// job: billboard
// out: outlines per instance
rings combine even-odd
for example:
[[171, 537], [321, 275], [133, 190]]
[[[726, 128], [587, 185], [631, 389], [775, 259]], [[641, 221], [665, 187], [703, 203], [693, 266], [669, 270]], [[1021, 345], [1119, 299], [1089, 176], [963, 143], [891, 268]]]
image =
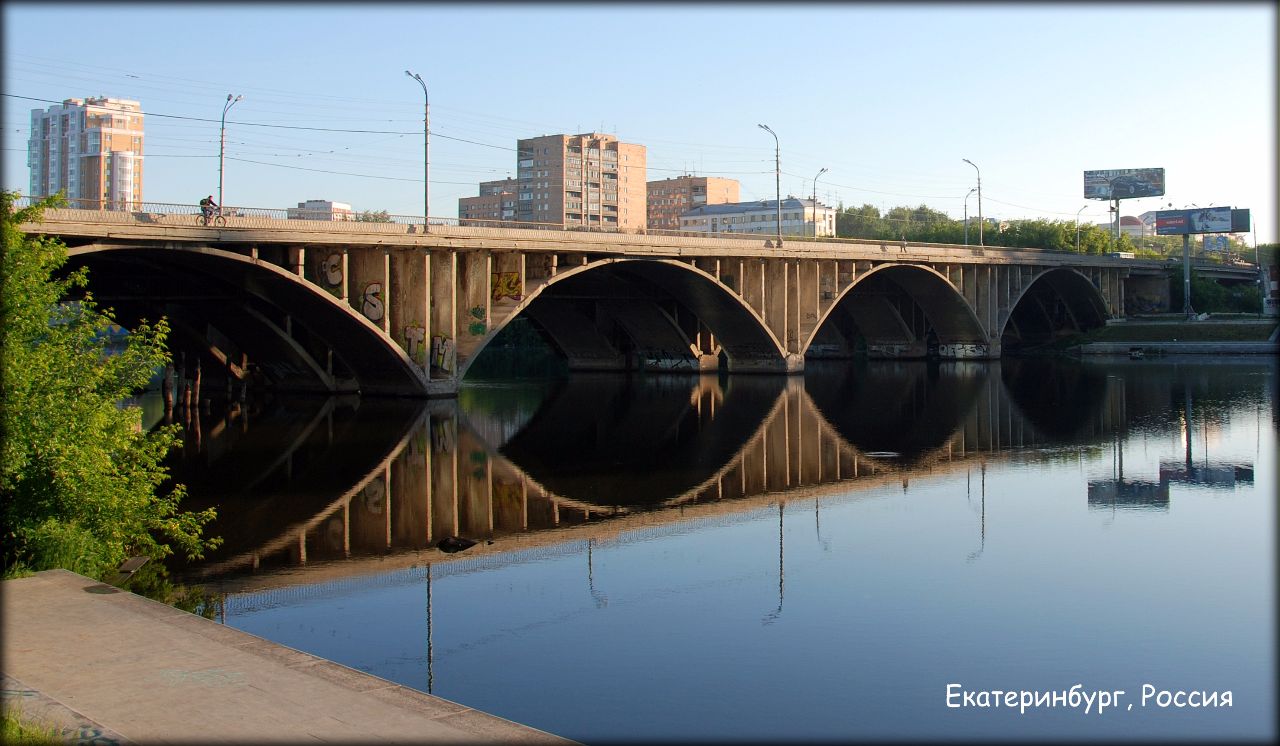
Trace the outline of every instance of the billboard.
[[1084, 198], [1089, 199], [1101, 199], [1106, 200], [1161, 196], [1165, 195], [1165, 174], [1163, 168], [1097, 170], [1084, 172]]
[[1248, 232], [1250, 228], [1250, 211], [1246, 209], [1235, 209], [1228, 207], [1211, 207], [1186, 210], [1166, 210], [1156, 212], [1156, 235], [1171, 235]]
[[1205, 252], [1218, 252], [1227, 251], [1229, 247], [1228, 236], [1221, 234], [1207, 234], [1202, 237], [1202, 250]]

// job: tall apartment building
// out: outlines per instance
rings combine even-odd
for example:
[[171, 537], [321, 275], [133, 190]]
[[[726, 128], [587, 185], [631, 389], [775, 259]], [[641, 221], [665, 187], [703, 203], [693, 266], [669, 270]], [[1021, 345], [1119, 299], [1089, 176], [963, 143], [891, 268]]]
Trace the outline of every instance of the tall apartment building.
[[[776, 199], [763, 201], [704, 205], [680, 215], [680, 231], [714, 233], [753, 233], [778, 234], [777, 218], [778, 210]], [[836, 210], [809, 199], [800, 199], [789, 197], [782, 200], [781, 212], [782, 220], [781, 235], [827, 237], [835, 235]]]
[[647, 182], [647, 227], [651, 230], [680, 230], [680, 215], [703, 205], [713, 204], [736, 203], [739, 199], [739, 185], [738, 180], [714, 177], [683, 176]]
[[64, 190], [72, 207], [130, 209], [143, 200], [143, 114], [138, 101], [102, 97], [85, 99], [68, 99], [45, 110], [32, 110], [28, 156], [31, 196], [47, 196]]
[[479, 183], [479, 196], [458, 198], [458, 217], [461, 225], [491, 225], [497, 222], [516, 220], [517, 179], [505, 179]]
[[619, 142], [615, 136], [597, 133], [584, 133], [573, 135], [550, 135], [518, 140], [517, 169], [517, 219], [524, 222], [549, 224], [559, 228], [642, 232], [646, 224], [646, 150], [644, 146]]

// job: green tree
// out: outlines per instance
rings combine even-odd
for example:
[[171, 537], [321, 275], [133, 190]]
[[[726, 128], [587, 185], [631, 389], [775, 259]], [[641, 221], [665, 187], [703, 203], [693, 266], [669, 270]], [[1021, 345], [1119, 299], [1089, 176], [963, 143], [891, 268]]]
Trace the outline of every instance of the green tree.
[[366, 210], [356, 214], [354, 219], [358, 222], [383, 223], [390, 223], [392, 220], [388, 211], [384, 210], [376, 211]]
[[39, 222], [43, 208], [61, 204], [59, 197], [15, 211], [16, 193], [0, 192], [0, 215], [4, 242], [0, 298], [0, 499], [3, 503], [3, 561], [6, 576], [58, 566], [99, 579], [130, 555], [146, 555], [158, 560], [173, 553], [170, 543], [194, 559], [221, 542], [201, 537], [204, 526], [216, 516], [212, 508], [198, 513], [179, 510], [185, 490], [180, 484], [163, 489], [169, 476], [162, 460], [177, 441], [177, 425], [148, 433], [142, 432], [140, 409], [121, 406], [126, 397], [142, 388], [169, 359], [163, 344], [169, 330], [163, 318], [153, 325], [143, 322], [127, 336], [124, 344], [108, 352], [108, 334], [115, 324], [111, 310], [98, 308], [87, 288], [87, 271], [63, 272], [67, 248], [57, 239], [23, 234], [18, 225]]
[[862, 238], [877, 238], [888, 239], [890, 235], [878, 209], [873, 205], [865, 204], [860, 207], [848, 207], [837, 214], [837, 236], [841, 237]]
[[1258, 244], [1257, 253], [1261, 264], [1269, 266], [1280, 264], [1280, 244]]

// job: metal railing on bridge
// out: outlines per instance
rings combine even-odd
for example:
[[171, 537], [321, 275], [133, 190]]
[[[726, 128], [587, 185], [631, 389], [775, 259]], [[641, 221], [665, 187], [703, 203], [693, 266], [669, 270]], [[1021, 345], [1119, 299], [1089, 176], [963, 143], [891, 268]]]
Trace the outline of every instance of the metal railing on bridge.
[[[219, 214], [227, 221], [223, 228], [279, 228], [279, 220], [303, 230], [316, 228], [349, 232], [400, 233], [412, 232], [424, 224], [423, 216], [390, 214], [385, 212], [317, 210], [236, 206], [221, 206]], [[203, 209], [197, 204], [146, 202], [114, 203], [98, 199], [64, 199], [61, 208], [96, 212], [102, 222], [183, 225], [197, 225]], [[628, 233], [617, 227], [567, 226], [563, 224], [505, 219], [487, 219], [429, 217], [429, 226], [443, 226], [601, 233]], [[1057, 255], [1076, 253], [1035, 247], [977, 246], [868, 238], [815, 237], [783, 233], [783, 240], [851, 245], [893, 245], [955, 249], [960, 248], [978, 251], [1034, 251]], [[642, 229], [634, 233], [642, 235], [734, 240], [753, 239], [774, 240], [775, 233], [718, 232]], [[1246, 269], [1254, 267], [1252, 263], [1217, 256], [1209, 257], [1193, 257], [1194, 266]], [[1110, 255], [1119, 260], [1141, 260], [1180, 264], [1180, 256], [1147, 256], [1125, 257]], [[49, 197], [20, 196], [14, 203], [20, 209], [42, 201]], [[1098, 255], [1087, 255], [1096, 260]]]

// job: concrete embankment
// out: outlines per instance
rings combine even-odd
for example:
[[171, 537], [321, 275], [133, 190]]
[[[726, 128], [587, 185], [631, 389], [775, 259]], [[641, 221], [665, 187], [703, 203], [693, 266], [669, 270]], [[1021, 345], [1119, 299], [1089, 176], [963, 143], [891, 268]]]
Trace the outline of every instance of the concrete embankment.
[[1280, 327], [1275, 319], [1264, 318], [1260, 319], [1236, 319], [1225, 321], [1198, 321], [1194, 322], [1129, 320], [1111, 325], [1094, 335], [1092, 340], [1072, 348], [1076, 352], [1086, 355], [1127, 355], [1136, 350], [1141, 350], [1144, 355], [1237, 355], [1260, 354], [1276, 355], [1280, 350]]
[[3, 582], [4, 709], [56, 729], [71, 742], [114, 743], [137, 742], [243, 743], [324, 741], [342, 743], [394, 742], [567, 743], [573, 742], [378, 678], [60, 569]]
[[1280, 345], [1273, 341], [1261, 342], [1161, 342], [1142, 341], [1125, 343], [1121, 342], [1098, 342], [1086, 344], [1076, 348], [1083, 355], [1129, 355], [1133, 349], [1141, 349], [1144, 355], [1198, 354], [1205, 355], [1276, 354], [1280, 351]]

